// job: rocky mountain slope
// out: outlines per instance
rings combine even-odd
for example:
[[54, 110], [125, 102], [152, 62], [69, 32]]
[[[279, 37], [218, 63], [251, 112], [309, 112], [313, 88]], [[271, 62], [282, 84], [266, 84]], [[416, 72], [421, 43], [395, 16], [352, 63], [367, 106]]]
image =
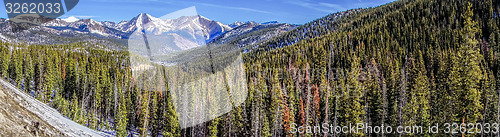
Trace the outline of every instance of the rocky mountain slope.
[[245, 23], [237, 22], [234, 24], [239, 24], [238, 26], [216, 38], [209, 43], [218, 45], [222, 44], [231, 43], [239, 47], [243, 47], [247, 45], [251, 45], [263, 41], [279, 36], [281, 34], [298, 27], [298, 25], [294, 25], [283, 23], [276, 23], [272, 24], [264, 23], [249, 22]]
[[112, 136], [112, 135], [90, 129], [70, 120], [59, 113], [54, 109], [17, 89], [11, 84], [0, 79], [0, 132], [0, 136]]
[[0, 19], [0, 40], [12, 43], [43, 44], [61, 44], [79, 42], [85, 42], [98, 43], [112, 47], [120, 47], [116, 45], [128, 45], [127, 41], [135, 33], [142, 37], [143, 33], [164, 39], [172, 43], [161, 42], [162, 46], [166, 45], [171, 46], [175, 49], [185, 50], [205, 44], [233, 28], [227, 25], [207, 18], [200, 15], [192, 16], [185, 16], [174, 19], [163, 19], [157, 18], [145, 13], [142, 13], [128, 21], [123, 21], [118, 23], [107, 21], [98, 21], [91, 19], [79, 19], [72, 17], [65, 19], [58, 19], [45, 23], [40, 26], [35, 27], [19, 32], [12, 32], [11, 22], [6, 19]]
[[[161, 55], [201, 46], [206, 44], [207, 42], [232, 29], [228, 26], [219, 22], [208, 19], [200, 15], [194, 16], [185, 16], [174, 19], [167, 19], [163, 20], [147, 14], [140, 14], [140, 15], [127, 22], [123, 22], [115, 26], [116, 29], [125, 32], [130, 33], [128, 40], [128, 49], [133, 53], [141, 55], [150, 54], [157, 55]], [[153, 53], [149, 53], [145, 50], [153, 51]], [[150, 47], [148, 49], [144, 47]]]

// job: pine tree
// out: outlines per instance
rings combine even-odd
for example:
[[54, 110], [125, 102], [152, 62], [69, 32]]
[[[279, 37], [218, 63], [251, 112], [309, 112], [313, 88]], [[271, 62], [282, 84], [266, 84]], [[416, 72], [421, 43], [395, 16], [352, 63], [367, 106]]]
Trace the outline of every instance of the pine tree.
[[[342, 102], [341, 108], [343, 108], [345, 112], [344, 114], [345, 122], [342, 123], [343, 126], [351, 124], [355, 125], [359, 123], [363, 123], [363, 118], [365, 114], [365, 110], [363, 98], [364, 98], [364, 93], [365, 87], [360, 83], [359, 78], [361, 71], [360, 62], [360, 58], [354, 54], [351, 58], [351, 67], [346, 79], [346, 86], [340, 102]], [[353, 135], [358, 136], [363, 136], [363, 133], [352, 133]]]
[[270, 93], [270, 106], [268, 107], [269, 115], [269, 126], [271, 129], [271, 133], [273, 133], [273, 134], [277, 132], [281, 126], [281, 120], [280, 116], [281, 117], [280, 113], [282, 108], [281, 98], [281, 88], [279, 84], [279, 80], [278, 73], [276, 68], [273, 68], [272, 76], [272, 85]]
[[151, 93], [151, 100], [150, 105], [151, 107], [150, 112], [151, 134], [153, 136], [158, 136], [160, 132], [159, 119], [160, 115], [157, 113], [159, 113], [158, 108], [158, 103], [159, 93], [158, 95], [160, 89], [159, 86], [161, 85], [157, 85], [156, 91], [153, 91], [153, 93]]
[[479, 122], [483, 117], [480, 111], [483, 109], [483, 105], [480, 100], [482, 92], [479, 87], [479, 83], [483, 76], [480, 63], [483, 61], [483, 56], [481, 55], [477, 46], [479, 43], [476, 39], [476, 35], [479, 31], [476, 22], [472, 20], [473, 15], [472, 8], [472, 4], [468, 2], [466, 12], [462, 16], [465, 20], [463, 29], [461, 31], [461, 38], [460, 36], [461, 43], [455, 56], [453, 58], [452, 56], [453, 64], [449, 79], [450, 90], [454, 93], [454, 98], [456, 101], [454, 105], [457, 111], [454, 112], [455, 116], [454, 122], [461, 122], [472, 123]]
[[100, 67], [102, 67], [97, 64], [93, 64], [96, 65], [93, 76], [95, 77], [94, 81], [95, 85], [94, 90], [95, 94], [94, 101], [94, 109], [96, 109], [92, 112], [94, 112], [96, 116], [94, 117], [98, 119], [98, 120], [96, 128], [101, 128], [101, 124], [103, 124], [102, 119], [102, 110], [104, 105], [103, 104], [103, 92], [102, 81], [102, 77], [100, 73], [101, 72]]
[[[410, 59], [411, 64], [410, 79], [410, 91], [408, 94], [409, 101], [405, 109], [406, 118], [405, 121], [407, 126], [420, 125], [418, 126], [428, 127], [430, 123], [430, 106], [429, 102], [430, 96], [429, 80], [426, 75], [427, 73], [424, 64], [422, 53], [418, 51], [417, 59]], [[428, 136], [428, 134], [422, 134]]]
[[[50, 101], [54, 95], [53, 91], [55, 91], [55, 84], [54, 71], [55, 65], [53, 59], [49, 57], [45, 58], [44, 59], [44, 65], [43, 70], [46, 72], [43, 72], [43, 91], [45, 92], [44, 94], [43, 101], [46, 103], [50, 102]], [[45, 51], [48, 52], [50, 51]]]
[[[173, 101], [172, 96], [172, 94], [169, 89], [169, 86], [165, 79], [165, 90], [166, 88], [165, 96], [162, 101], [164, 109], [163, 118], [164, 126], [162, 130], [164, 132], [162, 132], [164, 136], [180, 136], [180, 129], [176, 111], [172, 102]], [[164, 68], [162, 66], [162, 72], [165, 72]], [[164, 74], [164, 78], [166, 79], [166, 73], [162, 73]]]
[[24, 54], [24, 61], [23, 66], [24, 72], [25, 90], [26, 92], [30, 92], [32, 90], [32, 86], [31, 82], [34, 81], [34, 65], [33, 58], [32, 54], [30, 50], [31, 50], [30, 47], [32, 46], [28, 46], [27, 49], [28, 50], [27, 53]]
[[8, 76], [8, 75], [10, 56], [9, 44], [5, 43], [2, 42], [2, 44], [0, 48], [1, 60], [0, 59], [1, 63], [0, 65], [1, 69], [0, 75], [2, 75], [2, 79]]
[[372, 59], [369, 65], [368, 65], [366, 73], [365, 72], [366, 79], [363, 83], [363, 84], [366, 88], [366, 99], [365, 108], [366, 114], [367, 120], [366, 118], [366, 123], [372, 125], [382, 125], [384, 121], [383, 117], [385, 115], [383, 106], [384, 106], [382, 91], [380, 81], [380, 77], [382, 77], [378, 71], [378, 66], [374, 59]]
[[217, 127], [219, 123], [220, 119], [221, 118], [217, 118], [211, 121], [210, 122], [209, 127], [208, 125], [209, 133], [209, 137], [217, 137], [218, 135], [218, 131]]
[[118, 110], [116, 118], [117, 124], [116, 126], [117, 136], [121, 137], [125, 137], [128, 136], [127, 127], [128, 122], [127, 111], [127, 107], [126, 103], [125, 94], [121, 89], [121, 87], [118, 88], [119, 97], [120, 95]]
[[70, 111], [70, 118], [74, 121], [78, 123], [81, 118], [80, 117], [81, 110], [80, 109], [77, 97], [76, 98], [76, 94], [75, 93], [72, 97]]

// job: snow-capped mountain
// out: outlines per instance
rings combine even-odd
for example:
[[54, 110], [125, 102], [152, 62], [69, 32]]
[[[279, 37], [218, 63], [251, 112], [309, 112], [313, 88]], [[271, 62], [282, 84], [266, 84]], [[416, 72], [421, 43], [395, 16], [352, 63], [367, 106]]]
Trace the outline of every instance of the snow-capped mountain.
[[81, 20], [73, 16], [72, 16], [65, 19], [61, 19], [67, 22], [71, 22], [69, 23], [74, 22], [75, 22], [79, 20]]
[[67, 25], [72, 22], [69, 22], [65, 21], [65, 19], [55, 19], [49, 22], [45, 22], [47, 23], [42, 24], [42, 26], [47, 26], [58, 27], [62, 27], [67, 26]]
[[[129, 38], [129, 47], [131, 49], [144, 47], [144, 41], [148, 41], [149, 46], [153, 52], [154, 55], [159, 55], [182, 50], [186, 50], [206, 44], [209, 41], [232, 29], [232, 28], [219, 22], [208, 19], [200, 15], [192, 16], [185, 16], [174, 19], [167, 19], [163, 20], [143, 13], [129, 21], [119, 23], [115, 28], [124, 32], [132, 32]], [[143, 38], [147, 36], [147, 40]], [[144, 54], [144, 51], [139, 52]]]
[[[160, 54], [190, 49], [196, 47], [215, 41], [216, 37], [219, 40], [228, 41], [232, 35], [239, 35], [265, 27], [258, 23], [254, 22], [238, 22], [228, 25], [209, 19], [200, 15], [190, 16], [184, 16], [174, 19], [160, 19], [145, 13], [143, 13], [127, 21], [116, 22], [106, 21], [97, 21], [93, 19], [79, 19], [74, 16], [62, 19], [55, 19], [40, 26], [35, 27], [17, 33], [9, 32], [11, 23], [7, 20], [0, 21], [0, 30], [5, 30], [0, 35], [2, 41], [20, 42], [32, 44], [61, 44], [65, 41], [92, 41], [102, 43], [107, 40], [109, 44], [116, 42], [125, 45], [130, 45], [129, 39], [135, 35], [132, 34], [137, 34], [138, 38], [145, 36], [149, 37], [147, 42], [152, 46], [156, 46], [156, 52]], [[237, 27], [241, 27], [234, 31], [230, 31]], [[60, 40], [65, 38], [69, 38], [66, 40]]]
[[96, 21], [92, 19], [82, 19], [68, 24], [66, 27], [68, 28], [72, 28], [83, 32], [87, 32], [93, 34], [99, 35], [105, 37], [111, 37], [122, 38], [123, 33], [121, 33], [118, 31], [114, 29], [106, 27], [103, 22]]
[[237, 21], [231, 24], [228, 24], [229, 27], [234, 28], [235, 28], [242, 25], [250, 23], [253, 24], [260, 24], [254, 21], [250, 21], [244, 22]]
[[161, 31], [167, 28], [169, 28], [169, 24], [166, 23], [162, 20], [154, 17], [148, 14], [144, 13], [143, 13], [133, 18], [129, 21], [126, 21], [122, 22], [115, 26], [115, 29], [120, 30], [124, 32], [132, 32], [136, 30], [146, 29], [146, 30], [150, 31], [154, 29], [158, 30], [156, 31]]
[[208, 19], [200, 15], [194, 16], [185, 16], [175, 19], [168, 19], [164, 20], [157, 18], [145, 13], [143, 13], [128, 21], [123, 21], [118, 24], [114, 25], [110, 25], [108, 26], [114, 28], [123, 32], [132, 32], [138, 30], [144, 30], [151, 33], [156, 35], [160, 35], [165, 33], [176, 32], [188, 32], [192, 36], [194, 36], [197, 30], [201, 30], [202, 35], [207, 39], [204, 40], [208, 41], [218, 36], [223, 33], [232, 29], [232, 28], [226, 25], [219, 22]]
[[[230, 43], [239, 47], [244, 47], [244, 46], [253, 44], [270, 39], [290, 30], [298, 26], [297, 25], [274, 23], [264, 23], [248, 22], [244, 23], [242, 22], [238, 22], [243, 24], [237, 26], [231, 30], [223, 34], [210, 42], [210, 43], [218, 45], [228, 43]], [[239, 23], [237, 22], [232, 24]]]
[[175, 19], [165, 19], [165, 20], [157, 18], [145, 13], [142, 13], [128, 21], [122, 21], [118, 23], [107, 21], [98, 21], [91, 19], [79, 19], [73, 16], [65, 19], [56, 19], [46, 23], [42, 24], [43, 29], [51, 28], [50, 32], [53, 32], [57, 34], [66, 33], [70, 33], [87, 34], [103, 38], [126, 39], [136, 30], [144, 31], [156, 35], [163, 35], [167, 33], [177, 33], [185, 38], [195, 40], [202, 36], [203, 40], [193, 41], [199, 45], [203, 44], [232, 29], [233, 28], [219, 22], [208, 19], [200, 15], [194, 16], [185, 16]]

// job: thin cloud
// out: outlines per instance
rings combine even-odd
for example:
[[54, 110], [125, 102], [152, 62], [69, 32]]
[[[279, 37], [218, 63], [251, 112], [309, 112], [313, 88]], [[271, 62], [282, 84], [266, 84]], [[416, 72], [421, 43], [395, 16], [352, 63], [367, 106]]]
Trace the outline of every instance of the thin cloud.
[[[155, 2], [159, 2], [161, 1], [155, 0], [143, 0], [139, 1], [135, 0], [91, 0], [89, 1], [98, 2], [120, 2], [124, 3], [122, 2], [135, 3], [140, 3]], [[160, 2], [164, 2], [165, 1], [163, 1]]]
[[230, 6], [218, 5], [214, 4], [204, 3], [193, 2], [193, 4], [198, 4], [200, 5], [213, 7], [220, 8], [232, 9], [239, 10], [254, 12], [269, 14], [272, 12], [270, 12], [256, 9], [241, 7], [236, 7]]
[[96, 18], [101, 16], [75, 16], [73, 17], [80, 18]]
[[101, 17], [99, 16], [94, 16], [80, 15], [64, 15], [66, 16], [62, 16], [62, 18], [75, 17], [81, 19], [96, 18]]
[[342, 6], [337, 4], [325, 3], [320, 3], [318, 4], [323, 6], [332, 8], [343, 11], [347, 9]]
[[311, 9], [323, 12], [330, 13], [336, 12], [339, 11], [343, 11], [347, 9], [342, 6], [337, 4], [326, 3], [324, 2], [317, 2], [301, 0], [297, 0], [299, 1], [289, 1], [285, 2], [287, 3], [300, 6]]

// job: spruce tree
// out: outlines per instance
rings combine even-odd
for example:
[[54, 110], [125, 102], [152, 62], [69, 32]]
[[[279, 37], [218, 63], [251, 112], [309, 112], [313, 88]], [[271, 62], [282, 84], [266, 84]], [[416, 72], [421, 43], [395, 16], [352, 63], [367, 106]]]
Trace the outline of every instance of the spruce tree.
[[466, 6], [466, 10], [462, 17], [464, 20], [464, 26], [460, 34], [460, 42], [456, 55], [452, 57], [453, 65], [449, 78], [450, 82], [450, 89], [453, 93], [455, 101], [454, 107], [456, 108], [454, 121], [457, 122], [473, 123], [478, 122], [483, 118], [481, 111], [483, 109], [483, 105], [480, 100], [482, 92], [479, 87], [479, 83], [483, 77], [483, 72], [480, 64], [483, 60], [483, 57], [480, 53], [478, 47], [479, 41], [475, 39], [478, 32], [479, 34], [479, 29], [476, 21], [472, 20], [473, 15], [472, 4], [468, 3]]
[[116, 127], [117, 135], [117, 136], [121, 137], [125, 137], [128, 136], [127, 127], [128, 122], [127, 111], [127, 107], [126, 103], [125, 94], [121, 89], [122, 88], [118, 88], [119, 98], [119, 103], [117, 115], [115, 120], [117, 123]]

